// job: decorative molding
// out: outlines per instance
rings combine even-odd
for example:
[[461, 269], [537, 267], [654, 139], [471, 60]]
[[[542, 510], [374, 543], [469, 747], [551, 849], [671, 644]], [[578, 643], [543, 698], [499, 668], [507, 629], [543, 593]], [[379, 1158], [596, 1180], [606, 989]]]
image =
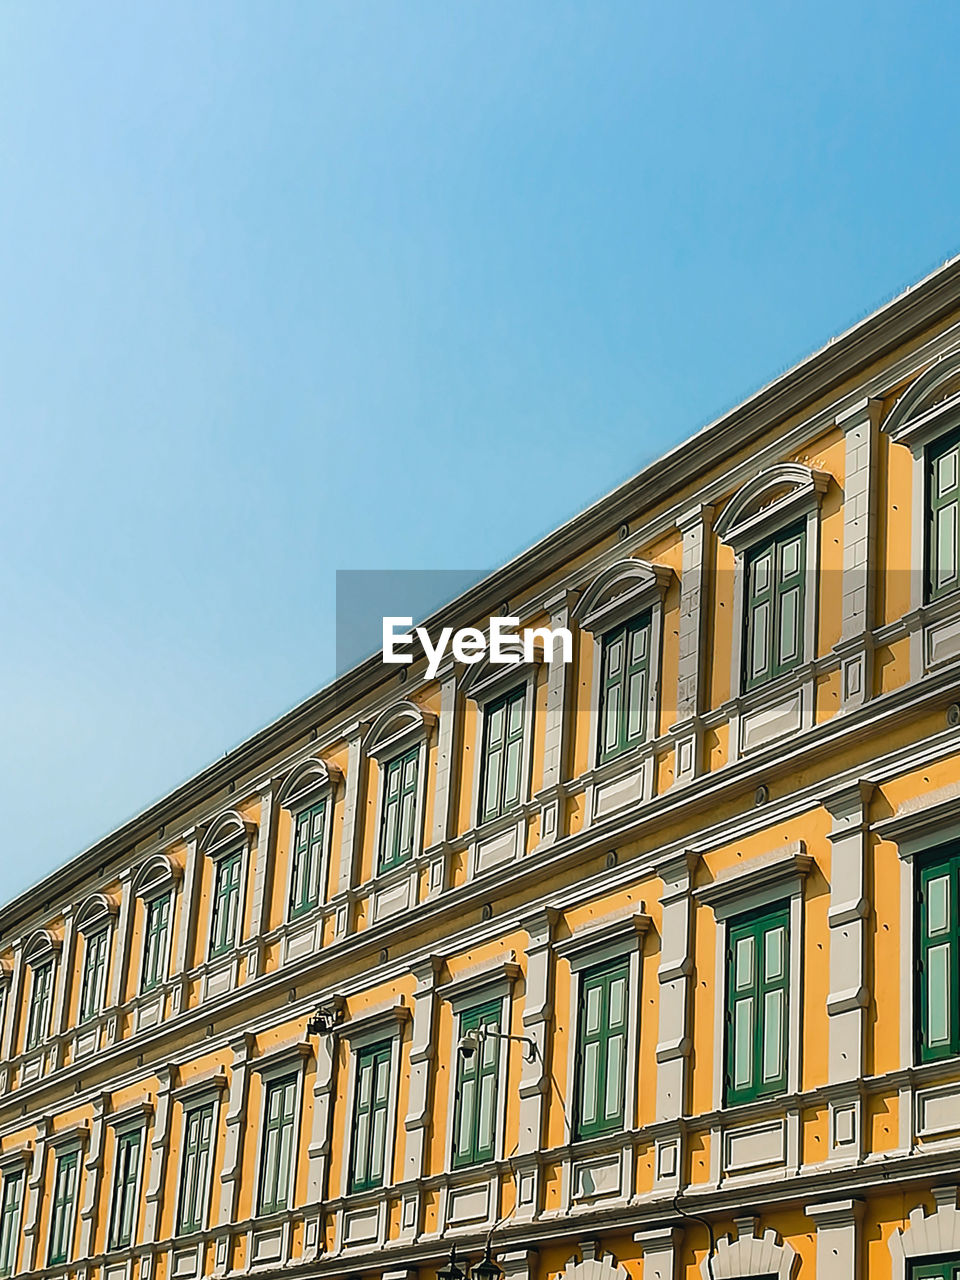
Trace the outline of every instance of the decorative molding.
[[172, 861], [166, 854], [156, 853], [147, 858], [132, 870], [132, 886], [135, 896], [141, 898], [153, 898], [174, 890], [182, 877], [182, 871], [179, 865]]
[[312, 756], [298, 764], [282, 784], [278, 794], [278, 801], [280, 806], [294, 811], [303, 807], [309, 802], [320, 797], [321, 791], [334, 789], [342, 779], [342, 773], [336, 765], [325, 761], [317, 756]]
[[95, 933], [114, 920], [118, 913], [119, 905], [115, 899], [99, 892], [89, 896], [76, 910], [74, 920], [77, 931], [83, 934]]
[[779, 1237], [773, 1229], [767, 1229], [762, 1236], [757, 1236], [757, 1219], [753, 1217], [738, 1217], [734, 1219], [738, 1234], [735, 1240], [726, 1235], [717, 1241], [712, 1259], [705, 1256], [700, 1268], [704, 1280], [738, 1280], [753, 1276], [775, 1276], [779, 1280], [790, 1280], [799, 1259], [793, 1248], [786, 1242], [778, 1243]]
[[363, 740], [363, 753], [378, 761], [385, 761], [412, 746], [426, 736], [437, 722], [437, 717], [431, 712], [425, 710], [413, 701], [406, 699], [391, 705], [377, 716]]
[[714, 880], [694, 890], [694, 896], [700, 901], [712, 907], [717, 913], [729, 914], [731, 909], [738, 910], [743, 908], [744, 900], [762, 892], [781, 889], [785, 896], [794, 894], [814, 864], [813, 858], [806, 854], [804, 841], [797, 840], [769, 853], [754, 857], [720, 871]]
[[797, 463], [785, 462], [763, 469], [737, 491], [714, 521], [715, 533], [739, 553], [767, 534], [816, 509], [831, 480], [830, 474]]
[[889, 1245], [893, 1267], [893, 1280], [905, 1280], [907, 1273], [907, 1260], [923, 1256], [950, 1255], [960, 1253], [960, 1214], [957, 1203], [957, 1185], [935, 1186], [931, 1192], [937, 1208], [931, 1213], [927, 1214], [922, 1206], [915, 1207], [909, 1214], [910, 1226], [904, 1230], [896, 1229], [891, 1235]]
[[671, 568], [631, 557], [619, 560], [601, 570], [584, 590], [571, 612], [571, 618], [585, 631], [601, 634], [617, 624], [645, 611], [661, 600], [677, 577]]
[[897, 401], [880, 428], [895, 441], [915, 449], [943, 430], [949, 429], [960, 405], [960, 349], [956, 348], [943, 354], [911, 383]]
[[198, 846], [201, 855], [215, 858], [240, 844], [250, 844], [257, 833], [257, 825], [246, 819], [234, 809], [230, 809], [220, 814], [207, 828]]

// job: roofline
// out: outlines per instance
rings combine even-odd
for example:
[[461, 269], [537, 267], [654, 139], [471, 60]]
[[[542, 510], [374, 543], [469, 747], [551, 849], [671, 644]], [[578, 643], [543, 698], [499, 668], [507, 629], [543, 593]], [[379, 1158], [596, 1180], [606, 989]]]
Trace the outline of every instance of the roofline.
[[[432, 624], [474, 619], [491, 603], [509, 599], [524, 580], [538, 579], [606, 536], [639, 506], [648, 505], [694, 478], [709, 453], [740, 447], [895, 349], [909, 338], [960, 307], [960, 257], [959, 253], [692, 435], [435, 612], [426, 622]], [[35, 909], [37, 900], [57, 896], [100, 866], [111, 863], [130, 848], [243, 773], [254, 772], [296, 740], [388, 679], [378, 653], [374, 653], [84, 850], [0, 908], [0, 936]]]

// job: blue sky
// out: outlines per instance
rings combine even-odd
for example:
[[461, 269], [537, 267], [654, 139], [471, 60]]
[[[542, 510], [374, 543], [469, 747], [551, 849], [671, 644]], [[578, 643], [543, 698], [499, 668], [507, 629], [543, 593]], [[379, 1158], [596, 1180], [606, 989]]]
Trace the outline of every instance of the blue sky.
[[709, 3], [320, 0], [69, 4], [33, 0], [0, 6], [0, 704], [5, 822], [0, 898], [18, 891], [325, 683], [334, 672], [334, 574], [341, 569], [458, 569], [498, 565], [960, 248], [956, 5]]

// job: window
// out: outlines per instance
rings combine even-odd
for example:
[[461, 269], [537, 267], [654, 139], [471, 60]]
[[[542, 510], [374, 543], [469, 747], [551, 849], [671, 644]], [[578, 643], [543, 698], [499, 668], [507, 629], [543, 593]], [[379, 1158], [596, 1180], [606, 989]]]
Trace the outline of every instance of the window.
[[202, 1230], [205, 1225], [213, 1148], [214, 1104], [211, 1102], [194, 1108], [186, 1112], [184, 1123], [184, 1143], [180, 1183], [180, 1200], [178, 1214], [178, 1232], [182, 1234]]
[[210, 947], [210, 958], [224, 954], [234, 946], [239, 918], [240, 884], [242, 864], [242, 850], [238, 850], [221, 858], [215, 863], [215, 885]]
[[262, 1214], [275, 1212], [287, 1208], [291, 1176], [298, 1076], [292, 1075], [270, 1082], [266, 1086], [264, 1124], [258, 1204], [258, 1212]]
[[166, 975], [170, 902], [170, 895], [164, 895], [148, 902], [146, 906], [146, 928], [141, 985], [141, 991], [145, 992], [154, 988], [162, 982]]
[[953, 432], [930, 447], [927, 452], [926, 486], [927, 490], [927, 599], [931, 600], [956, 589], [960, 582], [960, 571], [958, 567], [958, 511], [960, 507], [960, 432]]
[[935, 1260], [927, 1260], [912, 1264], [909, 1274], [911, 1280], [960, 1280], [960, 1255], [955, 1255], [951, 1257]]
[[327, 803], [325, 799], [296, 815], [290, 902], [290, 916], [296, 917], [312, 910], [318, 906], [321, 893], [321, 881]]
[[726, 1009], [727, 1035], [726, 1104], [732, 1104], [783, 1091], [786, 1086], [787, 1062], [786, 1044], [789, 968], [789, 906], [781, 905], [732, 920], [728, 925], [726, 971], [727, 993]]
[[56, 1161], [47, 1266], [69, 1262], [72, 1253], [79, 1160], [79, 1150], [61, 1153]]
[[918, 937], [919, 945], [917, 983], [918, 1035], [920, 1061], [928, 1061], [956, 1055], [960, 1052], [960, 915], [958, 911], [958, 891], [960, 887], [960, 849], [945, 856], [941, 854], [919, 867], [918, 918]]
[[[494, 1158], [494, 1151], [499, 1061], [499, 1038], [480, 1036], [478, 1050], [470, 1056], [457, 1052], [457, 1073], [453, 1161], [456, 1168]], [[501, 1002], [497, 1000], [465, 1012], [460, 1016], [460, 1035], [484, 1027], [498, 1032], [501, 1016]]]
[[3, 1177], [2, 1203], [0, 1210], [0, 1276], [9, 1277], [16, 1268], [20, 1228], [20, 1218], [24, 1180], [24, 1171], [18, 1170]]
[[84, 1022], [96, 1016], [102, 1007], [104, 988], [106, 978], [108, 931], [104, 929], [86, 939], [80, 1001], [80, 1021]]
[[485, 822], [505, 814], [520, 802], [525, 705], [525, 687], [521, 687], [488, 703], [484, 711], [484, 724], [482, 744], [479, 821]]
[[142, 1131], [138, 1129], [117, 1135], [113, 1195], [108, 1236], [108, 1249], [128, 1248], [133, 1242], [136, 1217], [142, 1136]]
[[650, 668], [651, 614], [647, 612], [607, 632], [602, 638], [600, 709], [601, 732], [598, 737], [598, 764], [614, 758], [646, 737], [646, 712]]
[[350, 1187], [355, 1193], [383, 1186], [392, 1043], [387, 1042], [364, 1048], [358, 1052], [355, 1092], [353, 1144]]
[[383, 773], [384, 798], [382, 812], [380, 859], [380, 870], [385, 871], [406, 861], [413, 855], [414, 836], [420, 745], [386, 764]]
[[627, 960], [620, 959], [583, 972], [580, 982], [580, 996], [575, 1115], [574, 1131], [577, 1138], [585, 1138], [622, 1128], [624, 1111], [629, 967]]
[[776, 533], [751, 549], [747, 554], [745, 566], [746, 581], [745, 636], [743, 655], [744, 688], [748, 691], [797, 667], [803, 659], [804, 619], [804, 580], [806, 564], [806, 528], [801, 524]]
[[26, 1047], [28, 1051], [37, 1047], [47, 1035], [49, 1027], [53, 979], [53, 961], [51, 960], [34, 968], [31, 999], [26, 1038]]

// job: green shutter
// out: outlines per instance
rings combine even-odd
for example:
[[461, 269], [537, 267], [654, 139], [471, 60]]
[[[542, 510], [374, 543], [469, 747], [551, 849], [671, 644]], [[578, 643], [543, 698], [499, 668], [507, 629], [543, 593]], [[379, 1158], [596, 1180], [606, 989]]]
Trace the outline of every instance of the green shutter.
[[484, 710], [484, 720], [480, 793], [478, 820], [483, 823], [504, 814], [519, 805], [523, 758], [525, 688], [521, 687], [487, 704]]
[[313, 910], [319, 905], [322, 888], [321, 881], [327, 805], [325, 798], [297, 815], [295, 824], [290, 902], [290, 916], [294, 918]]
[[297, 1076], [292, 1075], [267, 1084], [265, 1096], [264, 1127], [258, 1202], [258, 1212], [263, 1214], [276, 1212], [288, 1208], [294, 1137]]
[[614, 758], [646, 738], [646, 713], [650, 678], [651, 614], [648, 612], [606, 633], [602, 638], [600, 708], [598, 743], [598, 764]]
[[754, 688], [801, 665], [804, 658], [805, 610], [806, 525], [800, 524], [780, 532], [751, 549], [746, 559], [745, 572], [744, 645], [742, 664], [744, 689]]
[[235, 943], [239, 914], [240, 881], [242, 862], [242, 851], [238, 850], [223, 857], [216, 863], [213, 913], [211, 934], [210, 957], [214, 958], [231, 950]]
[[141, 979], [141, 991], [145, 992], [157, 986], [165, 977], [170, 896], [166, 895], [149, 901], [146, 906], [146, 924], [142, 974]]
[[184, 1123], [184, 1143], [180, 1183], [180, 1200], [178, 1216], [178, 1232], [184, 1234], [200, 1230], [205, 1226], [207, 1200], [209, 1191], [213, 1138], [214, 1104], [209, 1103], [186, 1112]]
[[789, 990], [789, 907], [781, 904], [775, 908], [736, 919], [728, 924], [726, 970], [726, 1030], [727, 1062], [725, 1100], [728, 1105], [782, 1092], [786, 1087]]
[[80, 1003], [80, 1021], [85, 1022], [96, 1016], [101, 1009], [106, 973], [108, 930], [103, 930], [86, 939]]
[[138, 1195], [139, 1171], [142, 1131], [139, 1129], [118, 1135], [117, 1140], [112, 1208], [108, 1236], [108, 1249], [128, 1248], [133, 1243]]
[[[498, 1037], [481, 1037], [477, 1051], [470, 1057], [458, 1051], [454, 1130], [453, 1162], [457, 1168], [494, 1158], [500, 1042]], [[501, 1003], [498, 999], [464, 1013], [460, 1016], [460, 1036], [469, 1031], [484, 1027], [499, 1031], [501, 1015]]]
[[927, 599], [931, 600], [955, 590], [960, 583], [958, 560], [958, 512], [960, 508], [960, 432], [954, 432], [927, 450], [927, 541], [926, 554], [927, 576]]
[[574, 1135], [579, 1139], [621, 1129], [624, 1123], [629, 975], [629, 962], [621, 959], [584, 972], [580, 980], [575, 1116]]
[[382, 808], [380, 854], [380, 870], [385, 871], [408, 860], [414, 853], [416, 802], [420, 748], [417, 746], [386, 765], [383, 772], [384, 795]]
[[58, 1158], [55, 1171], [47, 1265], [51, 1266], [68, 1262], [72, 1252], [74, 1220], [79, 1162], [79, 1152], [75, 1150], [63, 1154]]
[[46, 1037], [49, 1027], [53, 972], [53, 962], [49, 961], [34, 969], [31, 998], [26, 1040], [26, 1047], [28, 1051], [38, 1046]]
[[917, 995], [919, 1056], [921, 1061], [930, 1061], [960, 1054], [960, 912], [960, 851], [920, 864], [918, 891], [918, 942]]
[[0, 1276], [7, 1277], [13, 1273], [16, 1267], [20, 1230], [20, 1219], [24, 1178], [24, 1172], [20, 1170], [3, 1176], [2, 1205], [0, 1212]]
[[363, 1049], [358, 1054], [356, 1071], [351, 1173], [351, 1191], [358, 1192], [381, 1187], [384, 1183], [387, 1114], [390, 1082], [391, 1044], [386, 1042]]

